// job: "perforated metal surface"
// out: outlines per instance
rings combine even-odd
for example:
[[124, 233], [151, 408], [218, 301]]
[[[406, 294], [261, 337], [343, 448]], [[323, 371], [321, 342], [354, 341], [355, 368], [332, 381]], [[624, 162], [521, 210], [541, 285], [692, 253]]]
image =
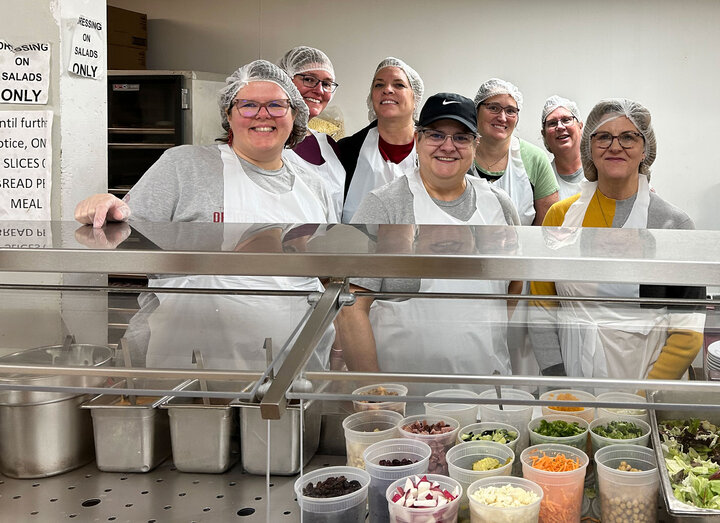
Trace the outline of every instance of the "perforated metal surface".
[[[300, 521], [300, 515], [293, 491], [294, 477], [271, 476], [270, 500], [266, 496], [265, 476], [246, 475], [238, 464], [225, 474], [187, 474], [176, 471], [169, 460], [147, 474], [101, 473], [93, 463], [78, 470], [50, 478], [18, 480], [0, 476], [0, 520], [20, 522], [130, 522], [134, 523], [197, 522], [266, 522], [279, 523]], [[345, 456], [316, 456], [306, 470], [324, 466], [345, 464]], [[266, 510], [270, 506], [269, 520]]]

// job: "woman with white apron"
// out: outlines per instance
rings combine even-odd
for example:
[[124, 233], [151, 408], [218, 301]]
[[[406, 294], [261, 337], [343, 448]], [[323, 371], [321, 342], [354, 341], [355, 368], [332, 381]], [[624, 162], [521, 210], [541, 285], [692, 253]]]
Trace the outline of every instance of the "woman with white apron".
[[[285, 71], [298, 89], [309, 110], [309, 125], [324, 111], [338, 86], [335, 80], [334, 67], [325, 53], [318, 49], [305, 46], [299, 46], [289, 50], [278, 63], [279, 67]], [[336, 153], [337, 145], [333, 138], [323, 133], [308, 129], [305, 139], [292, 149], [286, 149], [283, 153], [285, 159], [299, 168], [299, 172], [313, 171], [327, 183], [328, 190], [334, 202], [337, 216], [341, 215], [344, 197], [345, 179], [345, 170]]]
[[[686, 214], [661, 199], [649, 189], [649, 168], [656, 156], [656, 144], [649, 111], [639, 104], [625, 99], [610, 99], [599, 102], [588, 117], [581, 148], [585, 177], [579, 195], [557, 204], [548, 214], [544, 225], [560, 225], [564, 227], [601, 227], [626, 229], [630, 239], [622, 237], [622, 249], [626, 251], [635, 245], [642, 244], [638, 230], [650, 228], [692, 228], [692, 222]], [[676, 379], [683, 376], [701, 346], [704, 315], [696, 312], [675, 312], [664, 307], [643, 307], [631, 304], [571, 301], [563, 301], [557, 311], [558, 339], [565, 371], [570, 376], [625, 378], [630, 379]], [[533, 294], [556, 294], [560, 296], [588, 296], [630, 298], [643, 297], [642, 286], [631, 283], [604, 283], [558, 282], [551, 284], [532, 282]], [[704, 288], [684, 287], [659, 287], [665, 295], [655, 290], [652, 297], [675, 297], [704, 298]], [[593, 248], [581, 240], [581, 251]]]
[[[306, 135], [308, 110], [299, 92], [285, 72], [269, 62], [257, 60], [239, 69], [229, 77], [220, 95], [222, 122], [228, 133], [226, 144], [215, 146], [183, 146], [169, 150], [151, 167], [123, 201], [108, 195], [94, 195], [78, 205], [75, 218], [84, 223], [102, 224], [105, 220], [127, 219], [132, 209], [133, 219], [152, 221], [225, 221], [222, 250], [242, 250], [252, 233], [265, 235], [271, 248], [281, 251], [284, 229], [265, 225], [258, 228], [254, 223], [326, 223], [338, 220], [336, 212], [323, 182], [310, 172], [301, 177], [291, 163], [283, 161], [282, 150], [296, 144]], [[155, 301], [149, 299], [145, 323], [150, 330], [145, 365], [156, 367], [191, 367], [193, 350], [201, 350], [207, 368], [230, 368], [265, 369], [264, 338], [272, 338], [276, 350], [282, 346], [309, 307], [305, 297], [286, 297], [160, 293]], [[197, 275], [193, 276], [160, 276], [150, 280], [151, 287], [192, 288], [317, 291], [322, 289], [318, 278]], [[329, 331], [313, 356], [310, 365], [318, 369], [326, 365], [333, 333]]]
[[583, 125], [579, 109], [576, 103], [572, 101], [554, 94], [546, 100], [541, 116], [541, 132], [546, 149], [553, 154], [552, 168], [559, 187], [559, 199], [561, 200], [577, 194], [580, 190], [580, 183], [584, 178], [580, 152], [580, 143]]
[[346, 196], [342, 217], [343, 223], [349, 223], [366, 194], [414, 170], [417, 164], [417, 156], [414, 144], [414, 122], [419, 111], [424, 88], [422, 80], [416, 71], [399, 59], [388, 57], [381, 62], [376, 69], [367, 103], [371, 124], [354, 135], [339, 140], [340, 158], [346, 170]]

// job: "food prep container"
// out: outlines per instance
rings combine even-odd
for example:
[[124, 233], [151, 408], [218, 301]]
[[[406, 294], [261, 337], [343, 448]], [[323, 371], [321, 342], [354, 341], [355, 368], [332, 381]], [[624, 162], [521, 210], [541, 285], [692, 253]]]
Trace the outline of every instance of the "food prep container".
[[[489, 477], [477, 480], [470, 485], [467, 492], [470, 503], [470, 523], [537, 523], [539, 515], [541, 502], [543, 497], [543, 489], [535, 483], [524, 478], [508, 477]], [[472, 495], [481, 489], [491, 487], [501, 487], [507, 485], [527, 491], [533, 492], [538, 496], [538, 500], [528, 505], [515, 507], [501, 507], [488, 505], [475, 500]]]
[[[294, 484], [294, 489], [298, 503], [302, 512], [302, 520], [306, 523], [365, 523], [366, 517], [366, 505], [370, 476], [366, 471], [353, 467], [336, 466], [323, 468], [304, 474]], [[357, 480], [361, 485], [360, 490], [341, 496], [328, 498], [314, 498], [303, 495], [303, 488], [309, 483], [315, 484], [328, 478], [345, 476], [348, 481]]]
[[[470, 516], [469, 501], [467, 495], [467, 489], [472, 483], [481, 478], [499, 476], [509, 476], [515, 459], [515, 454], [507, 445], [495, 442], [485, 441], [474, 441], [461, 443], [450, 449], [446, 455], [449, 476], [459, 482], [463, 489], [463, 494], [460, 499], [459, 516], [460, 520], [467, 520]], [[501, 463], [497, 469], [478, 471], [472, 470], [474, 462], [487, 457], [496, 459]]]
[[[587, 450], [589, 425], [587, 421], [581, 418], [574, 416], [562, 415], [559, 414], [555, 415], [546, 415], [534, 419], [529, 422], [528, 427], [530, 438], [530, 444], [535, 445], [547, 443], [555, 443], [567, 445], [583, 450]], [[540, 426], [542, 420], [549, 422], [560, 420], [570, 423], [576, 423], [584, 430], [580, 434], [571, 436], [561, 437], [546, 436], [535, 432], [535, 429]]]
[[[428, 466], [428, 471], [432, 474], [447, 474], [446, 453], [455, 443], [459, 426], [458, 422], [454, 419], [440, 416], [416, 415], [404, 418], [398, 423], [398, 433], [403, 437], [422, 441], [428, 444], [432, 451]], [[439, 434], [417, 434], [408, 431], [402, 428], [410, 423], [426, 421], [428, 425], [432, 424], [436, 424], [441, 421], [452, 427], [452, 430]]]
[[[397, 438], [383, 441], [370, 445], [363, 454], [366, 466], [366, 470], [370, 475], [371, 479], [368, 493], [369, 515], [369, 521], [376, 523], [389, 523], [389, 518], [388, 504], [386, 498], [386, 491], [390, 484], [398, 479], [416, 475], [421, 476], [427, 471], [431, 450], [425, 442], [403, 438]], [[394, 460], [406, 459], [417, 462], [406, 465], [394, 466], [383, 466], [378, 463], [382, 460]]]
[[[623, 523], [629, 521], [640, 523], [656, 523], [657, 519], [659, 479], [655, 455], [651, 449], [634, 445], [619, 444], [605, 447], [598, 450], [594, 456], [597, 472], [599, 496], [603, 523]], [[635, 472], [618, 470], [622, 462], [639, 471]]]
[[[568, 407], [566, 408], [580, 409], [571, 411], [563, 410], [558, 410], [558, 406], [542, 406], [542, 414], [547, 415], [560, 414], [580, 417], [589, 423], [595, 418], [595, 407]], [[565, 394], [569, 394], [577, 398], [578, 401], [596, 401], [595, 395], [585, 391], [572, 389], [559, 389], [546, 392], [541, 395], [539, 399], [544, 400], [557, 401], [559, 396]]]
[[[458, 431], [456, 442], [457, 444], [465, 442], [461, 438], [463, 434], [466, 434], [471, 432], [476, 434], [481, 433], [487, 430], [505, 429], [507, 431], [514, 431], [518, 436], [514, 439], [505, 443], [503, 443], [516, 453], [516, 448], [519, 437], [519, 432], [520, 431], [513, 426], [506, 423], [496, 422], [482, 422], [478, 423], [474, 423], [463, 427]], [[478, 441], [485, 441], [483, 440], [475, 440]]]
[[[556, 523], [576, 523], [580, 520], [582, 509], [585, 473], [589, 462], [588, 456], [581, 450], [566, 445], [556, 444], [542, 444], [529, 447], [523, 451], [520, 458], [522, 466], [523, 477], [537, 484], [543, 489], [544, 495], [540, 507], [540, 521], [552, 521]], [[546, 456], [553, 457], [562, 453], [566, 458], [579, 460], [580, 466], [575, 470], [563, 472], [556, 472], [537, 469], [532, 466], [532, 458]]]
[[[480, 404], [480, 421], [485, 422], [489, 421], [506, 423], [514, 427], [519, 432], [519, 438], [517, 444], [517, 451], [521, 451], [527, 447], [529, 443], [529, 435], [527, 426], [532, 417], [533, 407], [530, 405], [518, 405], [504, 404], [502, 411], [497, 404]], [[501, 397], [516, 400], [535, 400], [534, 396], [530, 393], [522, 390], [502, 387], [501, 390]], [[497, 399], [497, 392], [493, 389], [489, 389], [479, 394], [479, 398], [490, 398]]]
[[[92, 461], [94, 454], [91, 417], [89, 412], [80, 409], [80, 405], [88, 400], [89, 396], [71, 392], [52, 392], [32, 390], [1, 390], [0, 395], [0, 473], [18, 479], [46, 477], [72, 470]], [[72, 344], [56, 345], [25, 350], [1, 357], [0, 364], [22, 364], [101, 367], [110, 364], [114, 351], [105, 345]], [[0, 383], [6, 385], [84, 387], [101, 387], [105, 381], [105, 377], [58, 375], [7, 375], [0, 378]]]
[[372, 410], [355, 413], [349, 416], [343, 421], [343, 425], [346, 445], [347, 465], [365, 469], [365, 463], [363, 457], [363, 452], [374, 443], [399, 436], [397, 432], [397, 426], [403, 417], [400, 413], [394, 411]]
[[387, 401], [367, 401], [363, 400], [353, 401], [354, 410], [357, 412], [368, 410], [390, 410], [398, 412], [404, 416], [405, 412], [406, 403], [402, 402], [392, 401], [393, 396], [406, 396], [408, 391], [407, 387], [401, 384], [383, 383], [361, 387], [353, 391], [353, 395], [369, 395], [378, 389], [383, 389], [396, 395], [379, 396], [379, 398], [387, 397]]
[[398, 487], [404, 487], [407, 478], [402, 478], [395, 481], [389, 486], [386, 492], [386, 497], [390, 518], [390, 523], [422, 523], [431, 521], [435, 523], [456, 523], [458, 515], [459, 502], [463, 492], [462, 487], [457, 481], [444, 475], [432, 474], [427, 474], [426, 477], [430, 481], [439, 483], [440, 488], [452, 492], [457, 488], [459, 492], [458, 498], [439, 507], [425, 508], [410, 508], [401, 506], [392, 502], [392, 498], [395, 492]]
[[[239, 410], [241, 458], [242, 466], [248, 473], [265, 475], [267, 470], [267, 452], [270, 447], [270, 473], [280, 475], [295, 475], [301, 470], [301, 456], [303, 466], [307, 464], [317, 451], [320, 436], [321, 422], [321, 402], [316, 400], [303, 401], [303, 412], [300, 411], [300, 403], [296, 401], [289, 402], [281, 419], [269, 421], [270, 432], [269, 445], [267, 436], [268, 420], [262, 418], [259, 403], [255, 403], [235, 400], [230, 404]], [[300, 423], [301, 413], [303, 417], [303, 448], [300, 447]]]
[[[136, 396], [135, 405], [120, 395], [102, 394], [82, 405], [82, 409], [89, 409], [92, 415], [97, 467], [104, 472], [148, 472], [158, 465], [170, 455], [171, 447], [168, 416], [167, 411], [157, 408], [170, 396]], [[132, 384], [132, 388], [165, 390], [170, 387], [179, 388], [188, 382], [173, 382], [139, 379]], [[126, 388], [126, 380], [121, 380], [112, 388]]]
[[[662, 448], [662, 442], [659, 435], [659, 423], [666, 420], [698, 418], [707, 420], [716, 425], [720, 425], [720, 412], [707, 410], [688, 410], [676, 409], [650, 410], [651, 437], [652, 445], [654, 450], [660, 479], [660, 485], [668, 514], [674, 517], [676, 521], [686, 521], [694, 523], [720, 522], [720, 510], [716, 510], [696, 507], [682, 502], [674, 496]], [[679, 403], [689, 405], [720, 405], [720, 393], [711, 392], [675, 391], [656, 391], [648, 393], [648, 403]]]
[[[650, 425], [639, 418], [619, 415], [613, 415], [595, 419], [590, 425], [590, 435], [593, 455], [600, 449], [607, 446], [621, 444], [626, 444], [644, 446], [648, 446], [650, 437]], [[642, 436], [629, 439], [614, 439], [598, 435], [592, 430], [596, 427], [601, 426], [605, 426], [609, 423], [617, 420], [630, 422], [634, 424], [642, 430]]]
[[[457, 420], [461, 427], [477, 422], [478, 408], [478, 403], [469, 404], [436, 402], [425, 402], [425, 414], [432, 415], [447, 416]], [[472, 391], [463, 389], [446, 389], [432, 392], [426, 395], [429, 399], [433, 397], [438, 397], [465, 398], [477, 400], [478, 394]]]
[[[173, 463], [180, 472], [197, 473], [223, 473], [239, 459], [239, 451], [237, 411], [230, 406], [232, 399], [212, 398], [208, 405], [204, 404], [202, 398], [172, 397], [159, 407], [168, 411]], [[193, 380], [179, 390], [196, 391], [200, 389], [198, 380]]]
[[[597, 417], [601, 417], [617, 415], [622, 415], [640, 418], [649, 424], [649, 414], [647, 409], [638, 409], [636, 408], [628, 409], [620, 407], [616, 408], [612, 407], [598, 407], [596, 413]], [[616, 391], [612, 391], [599, 394], [596, 397], [597, 401], [613, 402], [640, 403], [646, 403], [647, 401], [645, 397], [632, 393]]]

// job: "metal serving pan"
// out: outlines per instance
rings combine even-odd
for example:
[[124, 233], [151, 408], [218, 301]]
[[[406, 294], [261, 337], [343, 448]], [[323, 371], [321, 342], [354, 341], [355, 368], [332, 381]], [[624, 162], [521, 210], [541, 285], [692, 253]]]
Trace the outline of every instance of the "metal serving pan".
[[[716, 425], [720, 425], [720, 413], [716, 411], [702, 410], [695, 411], [689, 410], [657, 410], [651, 409], [650, 416], [652, 444], [655, 452], [659, 471], [661, 488], [668, 513], [679, 521], [686, 521], [695, 523], [710, 522], [716, 523], [720, 521], [720, 510], [706, 509], [699, 508], [680, 502], [674, 495], [666, 466], [659, 433], [659, 422], [670, 419], [688, 419], [694, 417], [707, 420]], [[648, 403], [672, 403], [716, 405], [720, 404], [720, 394], [704, 392], [702, 393], [686, 391], [656, 391], [648, 394]]]

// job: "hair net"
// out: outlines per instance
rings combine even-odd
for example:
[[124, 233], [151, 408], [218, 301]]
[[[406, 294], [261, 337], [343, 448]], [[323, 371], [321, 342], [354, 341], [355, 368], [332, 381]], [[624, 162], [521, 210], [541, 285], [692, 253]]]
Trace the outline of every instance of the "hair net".
[[290, 77], [313, 70], [321, 70], [330, 74], [334, 80], [335, 76], [332, 63], [325, 53], [318, 49], [306, 46], [299, 46], [289, 50], [278, 62], [278, 66], [286, 72]]
[[474, 102], [476, 110], [480, 103], [494, 96], [498, 95], [507, 94], [511, 96], [515, 101], [519, 110], [522, 110], [523, 101], [523, 97], [517, 86], [507, 81], [497, 78], [491, 78], [481, 85], [475, 97]]
[[307, 126], [309, 111], [298, 90], [288, 75], [276, 65], [264, 60], [256, 60], [238, 69], [226, 79], [226, 86], [220, 91], [219, 100], [222, 125], [226, 132], [230, 130], [227, 112], [238, 91], [250, 83], [259, 81], [272, 82], [282, 88], [287, 95], [295, 115], [293, 129], [285, 145], [287, 148], [291, 148], [304, 139], [307, 132]]
[[[424, 90], [424, 85], [422, 80], [417, 72], [403, 61], [393, 57], [387, 57], [378, 64], [374, 74], [387, 67], [396, 67], [402, 69], [407, 77], [414, 96], [414, 106], [413, 119], [417, 121], [422, 102], [422, 98]], [[377, 118], [372, 101], [372, 87], [367, 99], [368, 115], [369, 120], [372, 121]]]
[[598, 128], [607, 122], [623, 116], [627, 117], [644, 137], [644, 157], [639, 167], [639, 172], [646, 175], [650, 178], [650, 168], [656, 157], [656, 140], [654, 131], [651, 124], [651, 115], [647, 108], [637, 102], [623, 98], [603, 99], [595, 105], [587, 117], [581, 140], [581, 158], [585, 177], [591, 181], [596, 181], [598, 177], [598, 172], [592, 160], [591, 145], [591, 135], [596, 132]]
[[541, 125], [544, 125], [547, 118], [552, 112], [561, 107], [562, 107], [570, 111], [577, 120], [582, 123], [582, 121], [579, 109], [576, 103], [568, 99], [555, 95], [551, 95], [545, 102], [541, 117]]

